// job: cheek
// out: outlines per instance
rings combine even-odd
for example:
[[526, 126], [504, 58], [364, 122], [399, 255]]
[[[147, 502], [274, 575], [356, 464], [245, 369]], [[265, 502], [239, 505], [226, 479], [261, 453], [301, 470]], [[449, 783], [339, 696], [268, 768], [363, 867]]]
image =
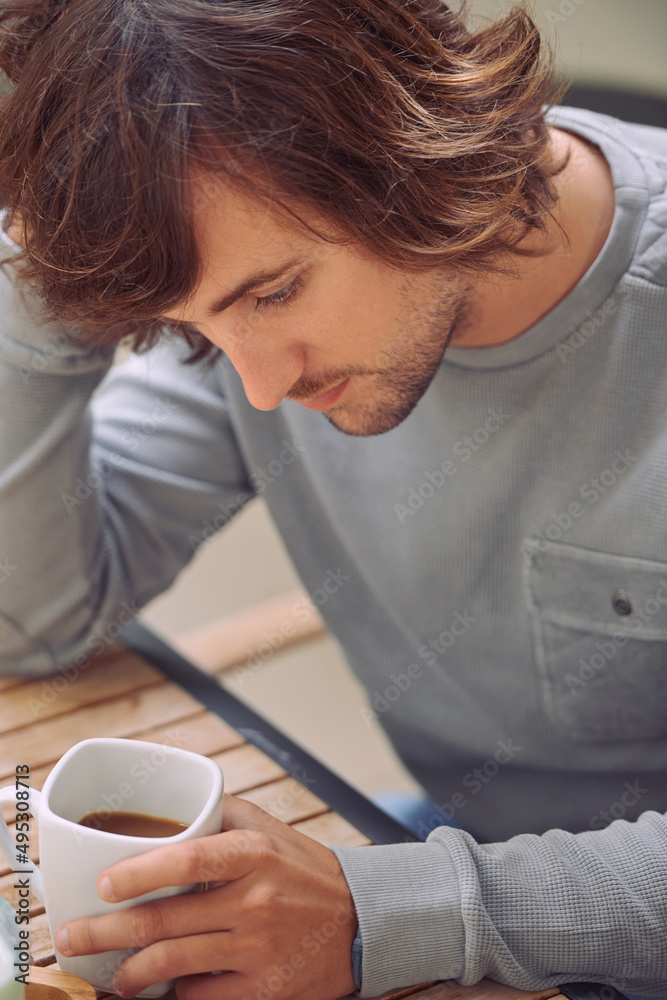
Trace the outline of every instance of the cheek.
[[390, 338], [395, 330], [395, 317], [387, 303], [381, 304], [363, 294], [362, 290], [354, 290], [355, 294], [347, 294], [324, 303], [301, 324], [300, 328], [306, 342], [347, 364], [358, 362], [368, 363], [384, 342]]

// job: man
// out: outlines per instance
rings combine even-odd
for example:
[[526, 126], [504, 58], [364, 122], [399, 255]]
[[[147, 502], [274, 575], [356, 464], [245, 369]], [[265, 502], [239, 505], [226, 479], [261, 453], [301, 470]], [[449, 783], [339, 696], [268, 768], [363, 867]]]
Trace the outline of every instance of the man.
[[[526, 989], [592, 979], [653, 996], [667, 985], [667, 687], [664, 682], [667, 600], [664, 326], [667, 270], [667, 134], [583, 112], [541, 109], [553, 94], [533, 23], [521, 10], [476, 35], [436, 0], [238, 0], [58, 0], [49, 4], [13, 0], [0, 9], [0, 62], [15, 86], [0, 111], [0, 187], [13, 240], [2, 282], [2, 536], [13, 575], [1, 594], [3, 669], [37, 673], [89, 659], [126, 613], [166, 588], [202, 542], [256, 493], [263, 494], [309, 592], [328, 586], [321, 609], [404, 761], [440, 806], [427, 843], [328, 851], [245, 803], [227, 799], [224, 833], [117, 865], [99, 883], [104, 899], [127, 899], [161, 885], [213, 880], [212, 890], [69, 925], [55, 940], [62, 954], [139, 948], [116, 973], [122, 997], [176, 975], [182, 998], [336, 997], [360, 987], [362, 996], [438, 977], [472, 984], [484, 975]], [[152, 349], [106, 376], [114, 346], [125, 333]], [[34, 288], [52, 321], [39, 321]]]

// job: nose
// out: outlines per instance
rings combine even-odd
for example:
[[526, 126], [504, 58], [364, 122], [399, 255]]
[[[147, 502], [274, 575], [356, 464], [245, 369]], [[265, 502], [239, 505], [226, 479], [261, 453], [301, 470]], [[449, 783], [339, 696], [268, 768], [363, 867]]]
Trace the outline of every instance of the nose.
[[261, 345], [243, 345], [235, 344], [225, 351], [231, 363], [242, 380], [247, 399], [254, 408], [261, 410], [271, 410], [277, 407], [303, 373], [305, 364], [303, 353], [298, 347], [278, 349], [266, 349]]

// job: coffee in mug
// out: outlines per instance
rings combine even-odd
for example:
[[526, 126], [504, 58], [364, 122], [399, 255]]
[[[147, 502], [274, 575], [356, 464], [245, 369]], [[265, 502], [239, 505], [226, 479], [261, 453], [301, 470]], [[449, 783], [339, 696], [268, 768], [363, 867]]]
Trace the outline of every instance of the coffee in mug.
[[135, 812], [111, 812], [105, 810], [88, 814], [78, 821], [79, 825], [118, 835], [141, 837], [170, 837], [181, 833], [188, 828], [189, 824], [162, 817], [157, 817]]

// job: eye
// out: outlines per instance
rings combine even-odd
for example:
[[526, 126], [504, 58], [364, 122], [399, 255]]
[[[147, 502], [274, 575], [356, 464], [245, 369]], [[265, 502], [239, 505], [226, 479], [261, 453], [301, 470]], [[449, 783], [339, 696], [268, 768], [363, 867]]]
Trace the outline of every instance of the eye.
[[301, 287], [302, 283], [302, 276], [299, 275], [288, 285], [268, 295], [257, 298], [255, 308], [260, 309], [275, 306], [283, 305], [293, 298]]

